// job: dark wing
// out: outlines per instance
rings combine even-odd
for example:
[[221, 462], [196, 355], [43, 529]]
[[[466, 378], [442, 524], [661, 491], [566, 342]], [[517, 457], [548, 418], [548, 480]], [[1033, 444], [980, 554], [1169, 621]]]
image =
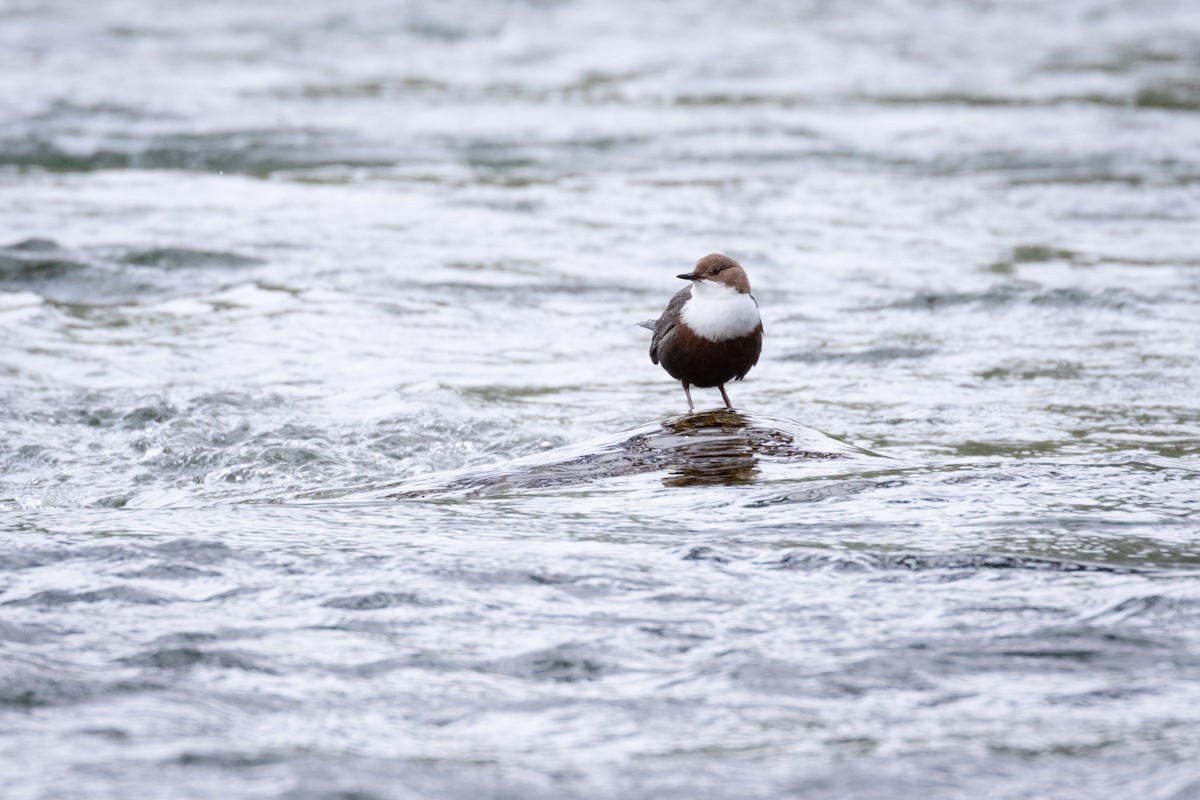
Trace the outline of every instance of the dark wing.
[[761, 354], [761, 350], [763, 335], [763, 329], [761, 321], [751, 335], [734, 341], [733, 347], [739, 349], [735, 358], [746, 366], [740, 373], [735, 375], [735, 380], [742, 381], [745, 376], [757, 363]]
[[[753, 336], [747, 339], [743, 345], [746, 349], [745, 356], [749, 363], [743, 371], [735, 376], [735, 380], [741, 381], [752, 367], [756, 365], [761, 354], [761, 350], [763, 335], [763, 326], [761, 320], [753, 332]], [[756, 299], [751, 295], [751, 299], [755, 302], [755, 306], [758, 306]]]
[[674, 334], [683, 306], [691, 296], [691, 284], [674, 294], [665, 310], [655, 322], [653, 335], [649, 352], [652, 363], [659, 364], [658, 352], [662, 343]]

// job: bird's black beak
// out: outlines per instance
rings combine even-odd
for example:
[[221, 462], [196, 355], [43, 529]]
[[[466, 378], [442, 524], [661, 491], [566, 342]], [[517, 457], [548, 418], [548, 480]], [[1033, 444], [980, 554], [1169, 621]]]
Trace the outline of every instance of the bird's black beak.
[[694, 274], [689, 273], [687, 274], [681, 274], [677, 275], [678, 278], [688, 280], [694, 280], [697, 278]]

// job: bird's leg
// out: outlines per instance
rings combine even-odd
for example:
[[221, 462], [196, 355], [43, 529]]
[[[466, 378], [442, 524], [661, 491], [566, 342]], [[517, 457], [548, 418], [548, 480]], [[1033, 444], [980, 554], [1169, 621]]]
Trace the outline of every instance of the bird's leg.
[[727, 410], [733, 410], [733, 407], [727, 394], [725, 388], [723, 384], [719, 384], [718, 387], [726, 406]]
[[688, 381], [681, 381], [688, 402], [689, 412], [690, 413], [694, 411], [694, 407], [692, 399], [690, 393], [690, 387]]

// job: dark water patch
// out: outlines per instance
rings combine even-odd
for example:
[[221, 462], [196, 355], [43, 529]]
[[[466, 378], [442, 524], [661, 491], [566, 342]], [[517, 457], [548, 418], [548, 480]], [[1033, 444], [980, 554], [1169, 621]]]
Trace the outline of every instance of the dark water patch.
[[[149, 406], [166, 402], [162, 398], [154, 396], [142, 396], [130, 399], [125, 403], [112, 406], [110, 396], [94, 391], [76, 391], [60, 394], [40, 394], [35, 398], [22, 394], [9, 394], [1, 401], [7, 406], [8, 414], [27, 426], [62, 426], [81, 425], [93, 428], [110, 428], [119, 424], [123, 416], [144, 405]], [[22, 446], [41, 448], [45, 446], [39, 443]]]
[[330, 449], [326, 430], [313, 426], [288, 423], [276, 429], [250, 438], [246, 444], [259, 449], [259, 457], [267, 463], [303, 464], [328, 458], [327, 453]]
[[286, 99], [320, 100], [333, 99], [343, 100], [395, 98], [426, 95], [440, 95], [451, 89], [451, 85], [441, 80], [423, 77], [409, 77], [394, 79], [380, 79], [335, 83], [309, 83], [298, 86], [276, 88], [269, 91], [270, 96]]
[[987, 381], [995, 380], [1006, 381], [1020, 380], [1025, 381], [1041, 379], [1064, 380], [1076, 380], [1081, 377], [1085, 368], [1083, 364], [1077, 363], [1057, 361], [1048, 362], [1023, 362], [1008, 366], [998, 366], [977, 373], [980, 378]]
[[597, 599], [614, 595], [619, 595], [636, 592], [640, 593], [648, 590], [660, 588], [664, 585], [660, 581], [617, 578], [604, 575], [575, 576], [560, 587], [560, 591], [578, 598], [589, 599]]
[[[902, 175], [933, 179], [955, 179], [967, 176], [995, 176], [1017, 185], [1028, 183], [1088, 185], [1117, 183], [1132, 186], [1139, 186], [1148, 183], [1174, 183], [1179, 175], [1192, 176], [1196, 171], [1189, 165], [1181, 168], [1177, 158], [1134, 160], [1114, 152], [1077, 151], [1031, 147], [992, 148], [969, 145], [945, 148], [934, 146], [924, 149], [860, 148], [837, 146], [780, 153], [774, 160], [794, 162], [802, 158], [827, 164], [839, 164], [845, 169], [868, 166]], [[740, 159], [752, 163], [760, 159]]]
[[366, 790], [352, 789], [326, 789], [297, 788], [289, 790], [279, 797], [283, 800], [385, 800], [389, 795]]
[[1119, 565], [1114, 565], [1041, 557], [991, 553], [969, 554], [886, 553], [867, 551], [848, 551], [803, 550], [787, 553], [780, 560], [767, 563], [775, 569], [807, 571], [829, 570], [840, 572], [902, 571], [921, 572], [955, 571], [1014, 570], [1066, 573], [1089, 572], [1120, 574], [1157, 574], [1160, 570]]
[[1016, 245], [1007, 258], [988, 265], [987, 270], [999, 274], [1013, 274], [1015, 265], [1028, 264], [1038, 264], [1062, 261], [1074, 264], [1081, 260], [1081, 256], [1073, 251], [1040, 244]]
[[64, 635], [63, 631], [49, 626], [32, 624], [12, 623], [0, 619], [0, 642], [7, 642], [13, 644], [33, 644], [57, 639]]
[[975, 93], [942, 92], [923, 94], [861, 94], [856, 99], [873, 104], [904, 106], [959, 106], [973, 108], [1019, 109], [1091, 106], [1110, 107], [1127, 107], [1130, 101], [1127, 95], [1115, 93], [1089, 93], [1053, 95], [1044, 97]]
[[51, 138], [36, 134], [19, 139], [0, 140], [0, 164], [21, 167], [35, 167], [58, 172], [86, 172], [115, 169], [158, 170], [180, 170], [265, 176], [278, 171], [339, 165], [363, 167], [386, 166], [395, 163], [396, 157], [347, 133], [310, 129], [275, 129], [265, 128], [197, 134], [180, 133], [151, 136], [136, 142], [105, 142], [90, 150], [78, 150], [66, 147]]
[[[298, 467], [311, 464], [315, 462], [333, 463], [327, 456], [327, 450], [323, 447], [319, 449], [308, 447], [283, 445], [267, 447], [262, 451], [261, 456], [263, 463], [291, 467]], [[245, 478], [241, 473], [231, 473], [226, 479], [235, 481]]]
[[168, 269], [234, 268], [258, 265], [266, 262], [260, 259], [229, 252], [200, 250], [177, 247], [168, 247], [131, 251], [120, 258], [120, 262], [132, 265]]
[[[371, 677], [403, 670], [418, 670], [432, 674], [464, 673], [469, 672], [518, 678], [524, 680], [557, 683], [570, 683], [581, 682], [574, 674], [580, 671], [586, 676], [611, 668], [617, 670], [611, 665], [597, 667], [599, 662], [592, 647], [568, 644], [509, 658], [481, 660], [472, 656], [447, 657], [436, 651], [416, 651], [399, 656], [346, 667], [333, 667], [332, 672], [359, 677]], [[376, 629], [373, 634], [382, 632], [394, 637], [398, 629], [393, 627], [384, 631]], [[337, 630], [349, 630], [342, 627]]]
[[206, 598], [203, 602], [210, 603], [217, 603], [229, 599], [255, 595], [265, 591], [262, 587], [245, 586], [237, 588], [223, 591]]
[[684, 605], [698, 605], [716, 608], [732, 608], [745, 604], [741, 601], [714, 598], [702, 593], [667, 592], [653, 594], [648, 596], [649, 601], [656, 604], [671, 605], [679, 604]]
[[1041, 305], [1056, 308], [1099, 308], [1117, 310], [1124, 310], [1136, 306], [1143, 306], [1151, 303], [1150, 299], [1131, 291], [1113, 288], [1092, 291], [1075, 288], [1062, 288], [1038, 292], [1030, 298], [1030, 304], [1036, 306]]
[[461, 393], [464, 397], [475, 398], [484, 403], [491, 404], [517, 402], [532, 398], [537, 398], [557, 395], [577, 388], [556, 386], [538, 387], [498, 385], [490, 386], [474, 386], [463, 389]]
[[158, 651], [201, 649], [200, 646], [217, 642], [227, 642], [235, 640], [250, 640], [261, 639], [271, 635], [277, 631], [260, 627], [222, 627], [216, 630], [186, 630], [167, 633], [157, 637], [150, 644]]
[[35, 709], [78, 704], [121, 695], [161, 690], [161, 683], [145, 680], [111, 680], [85, 678], [80, 670], [68, 664], [36, 658], [0, 655], [0, 707]]
[[1160, 257], [1141, 257], [1126, 255], [1114, 255], [1100, 254], [1088, 259], [1085, 263], [1089, 265], [1094, 264], [1146, 267], [1191, 268], [1200, 267], [1200, 258], [1183, 255], [1175, 255]]
[[[636, 629], [640, 632], [648, 635], [662, 642], [650, 645], [657, 652], [665, 653], [669, 657], [674, 655], [687, 653], [704, 644], [714, 640], [714, 636], [695, 632], [686, 625], [670, 625], [650, 623], [637, 625]], [[731, 604], [727, 607], [732, 607], [737, 604]]]
[[541, 586], [558, 586], [568, 584], [575, 579], [566, 574], [518, 569], [501, 569], [481, 570], [460, 567], [437, 571], [440, 577], [478, 587], [524, 585], [533, 584]]
[[60, 245], [54, 240], [34, 237], [16, 242], [16, 243], [0, 249], [4, 251], [12, 251], [20, 253], [40, 253], [53, 252], [62, 249]]
[[0, 553], [0, 572], [13, 572], [37, 567], [62, 559], [62, 554], [55, 552], [31, 550], [7, 550]]
[[233, 751], [215, 751], [211, 752], [185, 752], [172, 759], [175, 764], [185, 767], [204, 767], [213, 768], [221, 771], [251, 769], [277, 764], [287, 760], [287, 756], [281, 754], [263, 753], [250, 754]]
[[1200, 677], [1200, 655], [1180, 650], [1179, 642], [1169, 638], [1129, 635], [1111, 628], [1080, 626], [1047, 627], [1028, 634], [994, 637], [968, 650], [946, 643], [935, 649], [946, 668], [953, 672], [999, 671], [1036, 672], [1062, 672], [1096, 674], [1142, 674], [1162, 667]]
[[426, 599], [414, 593], [377, 591], [369, 594], [347, 596], [332, 599], [322, 604], [323, 607], [347, 610], [374, 610], [397, 607], [426, 607], [440, 605], [438, 601]]
[[876, 692], [888, 693], [892, 691], [929, 692], [938, 688], [935, 679], [924, 670], [920, 664], [891, 654], [866, 658], [843, 664], [833, 671], [812, 671], [795, 662], [765, 657], [758, 653], [741, 654], [735, 666], [727, 668], [732, 682], [739, 688], [769, 696], [780, 696], [860, 698]]
[[165, 670], [184, 670], [195, 668], [233, 669], [251, 672], [277, 674], [276, 670], [263, 665], [260, 658], [247, 653], [229, 650], [203, 650], [191, 647], [175, 647], [155, 650], [122, 660], [125, 664]]
[[1017, 306], [1037, 306], [1066, 309], [1075, 308], [1094, 308], [1121, 310], [1152, 305], [1150, 299], [1130, 289], [1106, 288], [1091, 290], [1079, 288], [1042, 289], [1008, 284], [1000, 284], [983, 291], [961, 292], [920, 292], [907, 299], [879, 306], [861, 307], [862, 311], [875, 311], [891, 309], [939, 311], [972, 305], [980, 309], [1005, 309]]
[[110, 427], [124, 418], [125, 414], [115, 409], [102, 407], [96, 408], [83, 407], [72, 410], [71, 414], [75, 420], [88, 427], [97, 428]]
[[113, 602], [136, 605], [156, 605], [176, 602], [176, 598], [126, 586], [116, 586], [98, 590], [83, 592], [74, 592], [66, 590], [45, 590], [24, 598], [6, 601], [2, 605], [51, 608], [81, 603]]
[[0, 250], [0, 289], [17, 289], [35, 293], [75, 317], [86, 318], [89, 310], [102, 305], [134, 302], [147, 296], [157, 296], [172, 290], [171, 286], [157, 284], [147, 279], [146, 274], [135, 275], [127, 268], [114, 261], [105, 253], [95, 249], [70, 250], [50, 240], [37, 239], [24, 241]]
[[26, 664], [0, 660], [0, 708], [10, 707], [31, 708], [71, 704], [88, 700], [103, 693], [105, 687], [99, 683], [69, 676], [53, 664]]
[[889, 309], [914, 310], [926, 310], [933, 311], [965, 305], [980, 305], [986, 307], [1002, 307], [1011, 305], [1028, 296], [1029, 291], [1010, 285], [998, 285], [982, 292], [920, 292], [907, 299], [880, 306], [866, 307], [860, 310], [876, 311]]
[[405, 31], [420, 39], [431, 40], [442, 44], [458, 43], [471, 38], [479, 38], [486, 35], [496, 35], [501, 29], [493, 22], [489, 22], [486, 17], [473, 19], [469, 17], [454, 19], [443, 16], [437, 17], [426, 10], [407, 20], [404, 25]]
[[13, 258], [8, 255], [0, 254], [0, 282], [22, 285], [61, 278], [74, 271], [88, 269], [88, 265], [65, 258]]
[[23, 460], [44, 460], [48, 463], [54, 463], [53, 459], [45, 457], [50, 455], [47, 448], [41, 445], [35, 444], [27, 444], [16, 447], [15, 454]]
[[501, 198], [491, 199], [473, 199], [463, 201], [455, 205], [493, 210], [497, 211], [522, 214], [533, 214], [542, 210], [544, 206], [542, 202], [523, 199]]
[[0, 554], [0, 569], [7, 571], [15, 571], [56, 564], [73, 560], [116, 562], [133, 560], [143, 557], [144, 553], [140, 548], [121, 545], [91, 545], [89, 546], [16, 550], [11, 550]]
[[121, 418], [124, 427], [134, 430], [141, 430], [149, 425], [166, 422], [176, 416], [178, 411], [172, 404], [162, 401], [138, 407], [124, 414]]
[[207, 643], [216, 641], [223, 637], [209, 631], [181, 631], [160, 636], [154, 640], [154, 644], [160, 646], [173, 645], [193, 645], [199, 643]]
[[1082, 692], [1051, 695], [1044, 698], [1047, 704], [1057, 706], [1065, 706], [1077, 708], [1100, 708], [1109, 707], [1113, 704], [1141, 698], [1152, 697], [1160, 692], [1151, 686], [1132, 686], [1108, 687]]
[[1200, 112], [1200, 83], [1192, 80], [1158, 84], [1141, 88], [1136, 93], [1133, 104], [1139, 108], [1187, 112]]
[[709, 92], [707, 93], [678, 93], [669, 98], [669, 102], [674, 105], [688, 108], [697, 107], [757, 107], [761, 106], [787, 108], [812, 105], [814, 98], [797, 95], [778, 93], [738, 92]]
[[1043, 245], [1035, 244], [1033, 245], [1019, 245], [1013, 248], [1011, 257], [1013, 262], [1019, 264], [1044, 263], [1054, 261], [1074, 261], [1078, 255], [1072, 251]]
[[217, 571], [201, 569], [190, 565], [182, 564], [157, 564], [138, 570], [128, 571], [116, 573], [117, 577], [129, 579], [174, 580], [187, 580], [208, 577], [219, 577], [222, 573]]
[[[73, 124], [84, 124], [107, 118], [121, 124], [153, 119], [158, 120], [178, 119], [179, 117], [157, 111], [146, 106], [135, 106], [124, 103], [108, 101], [92, 102], [84, 102], [62, 97], [53, 99], [45, 105], [44, 110], [29, 115], [28, 119], [43, 123], [69, 122]], [[149, 33], [149, 29], [143, 29], [143, 33]]]
[[243, 552], [239, 553], [223, 542], [185, 538], [180, 538], [158, 545], [151, 546], [148, 550], [174, 558], [182, 559], [194, 564], [210, 565], [222, 563], [230, 559], [244, 560], [247, 555]]
[[[358, 679], [370, 679], [405, 670], [417, 670], [427, 674], [455, 672], [470, 668], [462, 663], [445, 658], [435, 653], [415, 652], [393, 657], [349, 665], [334, 665], [326, 668], [332, 673]], [[383, 625], [372, 625], [366, 621], [356, 620], [355, 621], [334, 626], [320, 626], [317, 630], [351, 631], [365, 633], [372, 636], [394, 636], [397, 631], [395, 624]]]
[[508, 103], [519, 102], [582, 105], [628, 105], [635, 102], [622, 91], [621, 83], [649, 73], [639, 70], [617, 73], [592, 70], [573, 80], [549, 82], [541, 81], [535, 84], [495, 80], [480, 83], [463, 81], [455, 82], [427, 75], [403, 77], [381, 77], [362, 80], [324, 83], [312, 82], [266, 90], [263, 94], [275, 98], [290, 100], [354, 100], [391, 101], [418, 100], [425, 103], [448, 104], [503, 102]]
[[[1010, 176], [1005, 179], [1006, 184], [1013, 187], [1034, 187], [1059, 185], [1069, 187], [1091, 187], [1101, 188], [1108, 186], [1138, 188], [1150, 185], [1159, 187], [1166, 186], [1188, 187], [1200, 181], [1200, 173], [1181, 169], [1167, 171], [1164, 164], [1163, 170], [1159, 171], [1111, 168], [1075, 171], [1047, 170], [1031, 171], [1026, 174]], [[1152, 212], [1152, 216], [1161, 217], [1162, 212]]]
[[311, 630], [345, 632], [373, 636], [390, 636], [413, 623], [409, 621], [399, 621], [390, 616], [384, 617], [364, 615], [364, 616], [345, 617], [331, 624], [309, 626]]
[[595, 681], [620, 672], [619, 666], [613, 662], [605, 651], [594, 646], [569, 643], [547, 649], [535, 651], [511, 658], [499, 660], [478, 668], [481, 671], [498, 674], [529, 681], [559, 683], [578, 683]]
[[692, 561], [708, 561], [719, 564], [729, 563], [732, 558], [723, 554], [714, 548], [706, 546], [697, 546], [689, 548], [683, 558], [683, 560]]
[[114, 743], [125, 743], [133, 740], [133, 735], [126, 729], [115, 727], [106, 726], [104, 727], [92, 727], [80, 729], [78, 733], [83, 735], [90, 736], [105, 740]]
[[59, 247], [50, 240], [27, 240], [0, 250], [0, 287], [23, 288], [35, 287], [47, 282], [63, 280], [87, 269], [89, 265], [87, 261]]

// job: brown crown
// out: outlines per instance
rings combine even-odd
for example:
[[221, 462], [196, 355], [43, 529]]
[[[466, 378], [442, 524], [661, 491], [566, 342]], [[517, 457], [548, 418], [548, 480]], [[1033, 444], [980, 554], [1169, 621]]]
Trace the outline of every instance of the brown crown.
[[725, 284], [741, 293], [750, 293], [750, 287], [747, 275], [741, 265], [733, 259], [721, 254], [710, 254], [700, 259], [691, 274], [683, 274], [677, 277], [692, 280], [709, 280]]

